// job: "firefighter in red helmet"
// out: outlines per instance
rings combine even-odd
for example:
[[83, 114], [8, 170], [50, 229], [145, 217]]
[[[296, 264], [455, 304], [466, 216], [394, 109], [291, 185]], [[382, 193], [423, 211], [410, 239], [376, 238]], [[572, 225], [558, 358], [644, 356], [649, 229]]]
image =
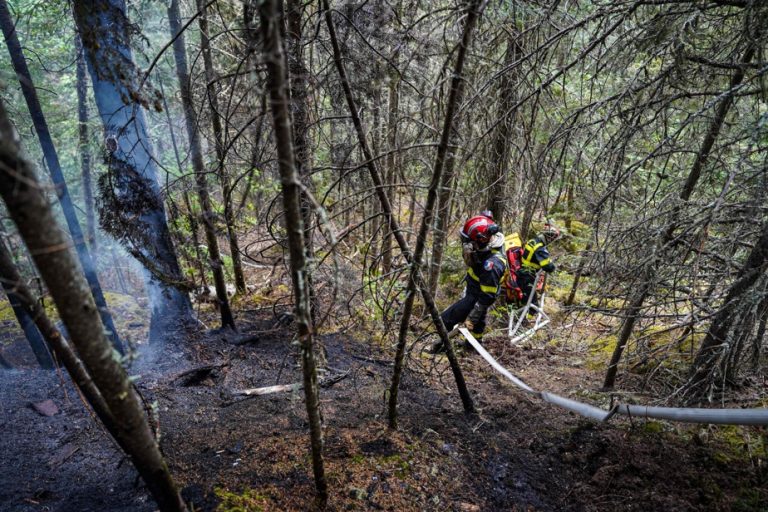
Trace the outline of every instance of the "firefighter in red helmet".
[[[460, 233], [464, 260], [467, 265], [466, 287], [464, 296], [443, 312], [441, 317], [449, 332], [456, 325], [466, 321], [470, 331], [476, 339], [481, 340], [486, 324], [487, 313], [499, 293], [501, 280], [506, 268], [506, 262], [503, 252], [504, 236], [500, 228], [494, 221], [490, 211], [484, 210], [480, 215], [472, 217], [466, 221]], [[433, 352], [445, 350], [441, 342], [431, 348]]]

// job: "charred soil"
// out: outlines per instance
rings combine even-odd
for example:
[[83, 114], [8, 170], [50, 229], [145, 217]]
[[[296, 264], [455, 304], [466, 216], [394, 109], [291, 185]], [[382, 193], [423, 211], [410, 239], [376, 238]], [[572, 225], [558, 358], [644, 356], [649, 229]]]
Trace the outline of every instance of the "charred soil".
[[[340, 333], [319, 336], [326, 358], [320, 378], [325, 434], [324, 454], [331, 495], [329, 510], [535, 510], [539, 511], [654, 510], [767, 510], [768, 498], [764, 456], [754, 452], [749, 443], [727, 443], [710, 428], [621, 419], [606, 425], [595, 424], [521, 394], [493, 372], [478, 355], [465, 354], [461, 362], [480, 413], [464, 415], [445, 358], [413, 351], [400, 391], [400, 428], [396, 433], [386, 429], [386, 395], [391, 373], [390, 354], [373, 343]], [[313, 499], [306, 416], [301, 389], [296, 388], [261, 396], [243, 396], [239, 390], [302, 382], [291, 328], [265, 316], [241, 320], [241, 335], [208, 331], [171, 344], [133, 370], [174, 475], [194, 511], [309, 510]], [[0, 430], [0, 511], [152, 511], [156, 509], [132, 466], [92, 418], [65, 377], [37, 370], [26, 369], [2, 372]], [[579, 359], [565, 348], [509, 348], [502, 339], [491, 339], [486, 344], [504, 365], [530, 383], [569, 396], [584, 397], [601, 377], [575, 361]], [[48, 417], [30, 406], [50, 399], [58, 408]], [[763, 440], [766, 431], [746, 428], [739, 435]]]

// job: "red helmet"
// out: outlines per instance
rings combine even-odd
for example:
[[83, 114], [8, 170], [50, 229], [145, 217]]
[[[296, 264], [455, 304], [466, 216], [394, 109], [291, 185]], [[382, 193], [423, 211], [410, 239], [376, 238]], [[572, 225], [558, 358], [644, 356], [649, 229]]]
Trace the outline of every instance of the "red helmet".
[[482, 246], [488, 243], [493, 236], [500, 231], [499, 227], [491, 219], [484, 215], [478, 215], [467, 220], [460, 234], [464, 238], [468, 239]]

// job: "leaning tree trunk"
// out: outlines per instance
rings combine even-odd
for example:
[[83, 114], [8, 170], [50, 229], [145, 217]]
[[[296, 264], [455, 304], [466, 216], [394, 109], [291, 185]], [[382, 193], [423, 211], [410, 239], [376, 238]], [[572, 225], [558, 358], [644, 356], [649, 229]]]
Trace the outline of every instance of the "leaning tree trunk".
[[73, 0], [73, 8], [76, 25], [82, 37], [96, 102], [104, 128], [105, 147], [109, 170], [102, 192], [103, 209], [102, 224], [110, 228], [114, 236], [125, 244], [132, 255], [142, 263], [145, 269], [145, 281], [150, 298], [151, 310], [150, 339], [160, 341], [170, 331], [182, 324], [194, 324], [193, 310], [187, 293], [188, 285], [182, 275], [168, 227], [151, 144], [147, 131], [144, 113], [140, 105], [144, 100], [141, 94], [142, 83], [132, 57], [129, 34], [130, 21], [126, 18], [125, 0]]
[[397, 402], [399, 386], [403, 369], [409, 323], [416, 292], [421, 261], [425, 248], [429, 229], [432, 224], [433, 211], [438, 195], [438, 189], [447, 158], [454, 158], [448, 155], [449, 147], [453, 134], [453, 124], [456, 111], [460, 105], [464, 87], [463, 70], [466, 54], [470, 45], [473, 29], [481, 13], [480, 8], [482, 0], [470, 0], [466, 5], [466, 15], [463, 32], [450, 85], [450, 89], [441, 139], [439, 143], [423, 216], [412, 259], [402, 316], [401, 320], [388, 406], [388, 421], [390, 428], [397, 429]]
[[[374, 158], [366, 140], [365, 133], [351, 89], [341, 54], [331, 13], [328, 0], [322, 0], [322, 6], [332, 46], [334, 62], [337, 69], [344, 92], [349, 112], [352, 118], [359, 144], [364, 155], [366, 163], [383, 211], [390, 229], [404, 257], [409, 264], [413, 265], [414, 261], [410, 248], [395, 217], [379, 171]], [[475, 412], [474, 404], [468, 390], [451, 341], [445, 326], [432, 296], [421, 273], [417, 272], [415, 277], [425, 303], [442, 342], [446, 348], [446, 352], [465, 411], [471, 413]]]
[[740, 304], [740, 300], [768, 270], [768, 221], [763, 226], [762, 235], [751, 251], [746, 262], [740, 271], [736, 280], [729, 289], [722, 307], [715, 316], [700, 347], [692, 365], [691, 374], [685, 391], [688, 396], [695, 399], [703, 397], [707, 387], [713, 383], [713, 377], [722, 358], [732, 348], [729, 342], [729, 334], [734, 326], [734, 321], [738, 319], [737, 308]]
[[0, 239], [0, 283], [24, 334], [40, 367], [44, 369], [54, 369], [55, 365], [41, 333], [35, 325], [34, 317], [24, 306], [20, 287], [25, 286], [21, 277], [16, 270], [10, 253], [5, 246], [4, 242]]
[[172, 0], [168, 9], [170, 30], [173, 41], [173, 50], [182, 101], [194, 175], [202, 212], [202, 222], [208, 247], [208, 251], [214, 282], [222, 327], [235, 329], [234, 318], [231, 311], [227, 295], [224, 271], [214, 224], [214, 213], [212, 209], [203, 159], [199, 133], [197, 115], [194, 108], [186, 57], [184, 34], [180, 33], [181, 27], [178, 0]]
[[81, 264], [104, 326], [109, 332], [112, 343], [119, 352], [123, 353], [124, 349], [109, 311], [98, 277], [95, 264], [89, 251], [77, 217], [75, 208], [66, 183], [56, 150], [33, 83], [6, 1], [0, 0], [0, 23], [12, 62], [18, 78], [53, 182], [72, 238]]
[[28, 249], [55, 303], [60, 316], [82, 360], [115, 419], [115, 431], [118, 441], [131, 458], [162, 511], [185, 511], [186, 507], [177, 490], [151, 431], [140, 402], [127, 375], [106, 336], [94, 301], [78, 261], [68, 249], [71, 243], [56, 221], [55, 216], [31, 165], [22, 157], [18, 143], [19, 138], [8, 119], [4, 106], [0, 102], [0, 194]]
[[206, 0], [197, 0], [197, 8], [200, 14], [198, 19], [201, 37], [200, 41], [207, 85], [206, 92], [211, 113], [211, 120], [214, 134], [216, 153], [218, 165], [217, 173], [222, 188], [223, 196], [224, 217], [226, 225], [236, 289], [239, 294], [246, 294], [246, 284], [244, 276], [242, 261], [236, 229], [236, 222], [232, 198], [234, 190], [225, 165], [226, 154], [224, 136], [218, 102], [219, 89], [217, 85], [217, 76], [213, 66], [208, 29], [207, 10]]
[[111, 435], [118, 440], [114, 416], [113, 416], [100, 392], [76, 355], [24, 282], [4, 244], [0, 243], [0, 280], [13, 286], [19, 305], [24, 311], [28, 318], [33, 319], [34, 326], [42, 336], [50, 350], [66, 369], [75, 384], [84, 396]]
[[[458, 148], [459, 135], [456, 129], [452, 127], [448, 145], [452, 149], [445, 155], [445, 169], [441, 177], [438, 198], [438, 207], [435, 221], [432, 250], [428, 272], [430, 294], [436, 295], [445, 247], [448, 236], [447, 232], [451, 210], [451, 204], [453, 197], [454, 170]], [[457, 108], [463, 101], [463, 82], [459, 87], [455, 101]]]
[[313, 469], [318, 501], [323, 505], [327, 502], [328, 494], [322, 452], [322, 429], [316, 368], [313, 344], [313, 330], [307, 285], [308, 267], [305, 250], [304, 231], [300, 200], [300, 184], [292, 142], [292, 130], [287, 93], [286, 72], [280, 27], [281, 19], [277, 0], [262, 0], [259, 7], [264, 43], [264, 55], [266, 63], [270, 98], [285, 213], [285, 227], [287, 231], [295, 305], [295, 313], [301, 350], [305, 399], [310, 429]]
[[81, 163], [81, 171], [83, 194], [83, 199], [86, 217], [86, 230], [88, 234], [88, 238], [92, 251], [97, 252], [96, 226], [91, 171], [91, 158], [88, 141], [88, 121], [87, 82], [85, 58], [83, 54], [82, 44], [79, 34], [76, 34], [75, 39], [76, 57], [77, 61], [76, 68], [76, 80], [78, 104], [79, 147]]
[[[679, 204], [672, 210], [671, 220], [657, 241], [652, 251], [654, 258], [641, 269], [641, 284], [632, 298], [613, 353], [606, 372], [603, 389], [611, 389], [614, 385], [619, 363], [624, 350], [627, 344], [646, 298], [654, 287], [654, 273], [662, 260], [660, 256], [674, 238], [674, 234], [678, 225], [678, 216], [683, 204], [687, 203], [699, 179], [704, 166], [718, 137], [726, 117], [734, 101], [734, 90], [743, 81], [746, 67], [738, 67], [731, 77], [728, 90], [717, 107], [701, 146], [696, 156], [688, 176], [679, 197]], [[755, 54], [755, 47], [754, 42], [750, 41], [740, 62], [749, 63]]]

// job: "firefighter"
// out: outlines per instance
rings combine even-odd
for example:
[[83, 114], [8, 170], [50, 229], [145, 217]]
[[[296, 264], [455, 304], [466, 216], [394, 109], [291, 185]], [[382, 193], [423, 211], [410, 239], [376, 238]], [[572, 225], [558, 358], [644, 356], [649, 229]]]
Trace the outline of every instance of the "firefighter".
[[558, 230], [552, 226], [547, 225], [543, 231], [524, 245], [521, 261], [521, 265], [516, 274], [518, 285], [522, 291], [522, 305], [528, 304], [529, 297], [533, 294], [533, 298], [531, 304], [538, 305], [538, 299], [534, 285], [537, 274], [539, 270], [543, 270], [548, 273], [555, 272], [555, 266], [547, 249], [547, 245], [559, 238], [560, 234]]
[[[504, 236], [499, 227], [493, 220], [492, 213], [486, 210], [480, 214], [467, 220], [460, 233], [463, 257], [468, 269], [465, 277], [466, 285], [464, 296], [442, 313], [441, 318], [449, 331], [458, 324], [465, 322], [471, 333], [477, 340], [481, 340], [485, 329], [487, 312], [499, 293], [501, 280], [507, 266], [503, 252]], [[445, 351], [441, 341], [431, 348], [431, 353]]]

